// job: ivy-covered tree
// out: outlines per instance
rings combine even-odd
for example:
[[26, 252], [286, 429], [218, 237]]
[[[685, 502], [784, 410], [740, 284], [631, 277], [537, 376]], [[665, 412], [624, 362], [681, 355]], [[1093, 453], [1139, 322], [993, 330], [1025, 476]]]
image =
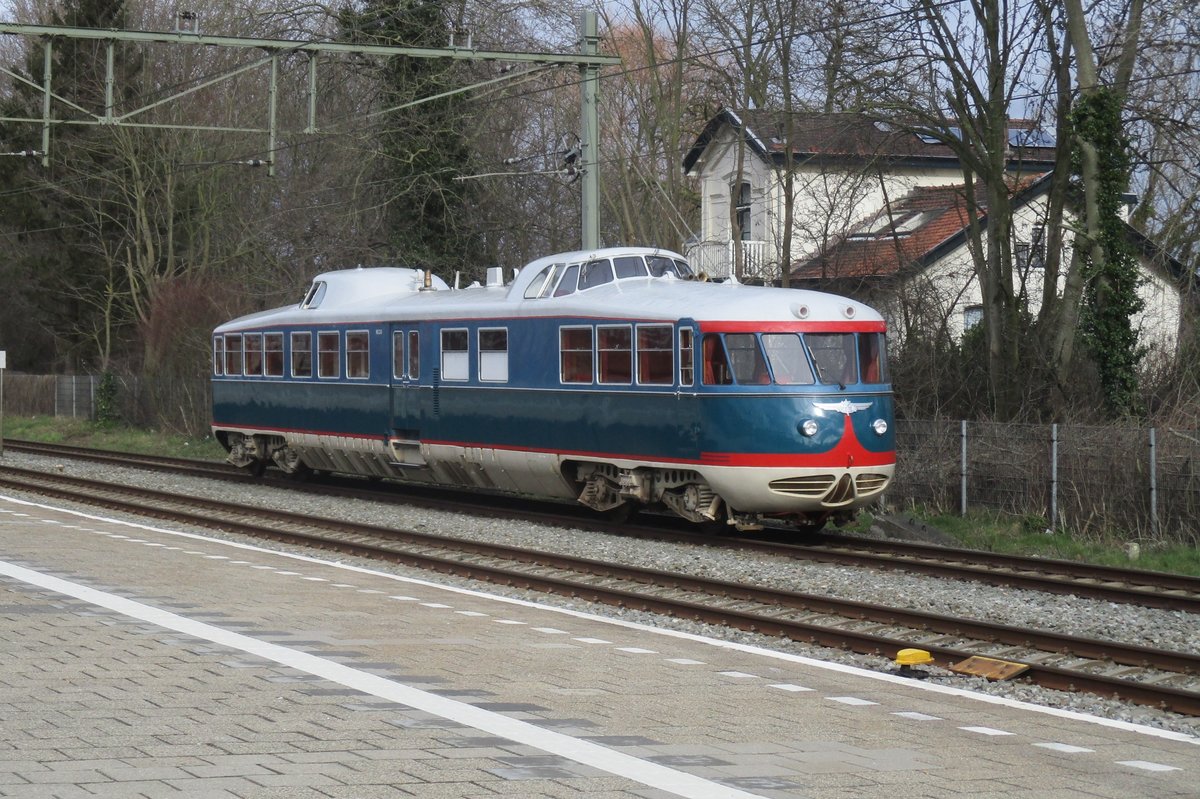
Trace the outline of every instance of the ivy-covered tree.
[[[470, 101], [460, 94], [437, 97], [463, 85], [467, 78], [467, 67], [449, 60], [396, 56], [377, 63], [368, 76], [378, 82], [374, 105], [379, 113], [379, 123], [372, 129], [374, 174], [382, 195], [384, 234], [390, 254], [404, 262], [448, 270], [482, 265], [475, 256], [480, 248], [477, 233], [465, 217], [472, 202], [470, 182], [456, 179], [473, 172], [467, 134], [475, 121]], [[447, 47], [453, 28], [450, 17], [453, 6], [445, 0], [367, 0], [342, 12], [338, 20], [344, 39], [357, 43], [420, 47]]]

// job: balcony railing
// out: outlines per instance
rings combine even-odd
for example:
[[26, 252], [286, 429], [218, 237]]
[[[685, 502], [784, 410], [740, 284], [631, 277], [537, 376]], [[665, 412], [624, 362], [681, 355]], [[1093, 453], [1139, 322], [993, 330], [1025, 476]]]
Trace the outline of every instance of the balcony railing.
[[[735, 259], [735, 242], [731, 240], [699, 242], [689, 247], [686, 254], [690, 263], [695, 270], [714, 279], [726, 278], [734, 273]], [[743, 270], [741, 276], [743, 282], [760, 280], [768, 283], [778, 280], [780, 276], [780, 268], [777, 251], [768, 241], [740, 241], [743, 255]]]

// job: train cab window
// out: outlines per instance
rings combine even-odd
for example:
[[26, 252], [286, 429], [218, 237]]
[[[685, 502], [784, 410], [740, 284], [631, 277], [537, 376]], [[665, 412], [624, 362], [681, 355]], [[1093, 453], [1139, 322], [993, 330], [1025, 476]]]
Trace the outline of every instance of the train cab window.
[[529, 284], [524, 295], [524, 299], [533, 299], [545, 296], [551, 287], [553, 287], [556, 277], [560, 275], [564, 265], [562, 264], [553, 264], [544, 268]]
[[771, 333], [762, 335], [762, 341], [774, 378], [775, 383], [783, 385], [808, 385], [816, 382], [802, 343], [798, 335], [794, 333]]
[[215, 336], [213, 340], [213, 374], [219, 376], [224, 374], [224, 336]]
[[569, 266], [562, 271], [562, 275], [552, 295], [556, 297], [568, 295], [576, 291], [579, 271], [579, 264]]
[[886, 383], [889, 379], [886, 360], [886, 338], [884, 333], [859, 333], [858, 338], [858, 352], [862, 383], [872, 383], [870, 384]]
[[855, 333], [808, 333], [804, 338], [816, 366], [818, 382], [825, 384], [837, 384], [842, 386], [858, 382]]
[[309, 291], [302, 302], [300, 307], [303, 309], [315, 309], [320, 305], [325, 295], [327, 284], [323, 281], [314, 281]]
[[508, 331], [504, 328], [497, 329], [482, 329], [478, 331], [479, 367], [479, 381], [505, 382], [508, 380]]
[[297, 378], [312, 378], [312, 334], [307, 332], [292, 332], [291, 337], [291, 376]]
[[443, 380], [464, 381], [469, 379], [469, 334], [467, 329], [454, 329], [441, 331], [441, 376]]
[[560, 378], [562, 383], [589, 384], [593, 382], [593, 329], [590, 327], [560, 328]]
[[367, 379], [370, 375], [369, 360], [370, 340], [369, 331], [347, 331], [346, 336], [346, 377], [353, 379]]
[[264, 375], [271, 377], [281, 377], [283, 373], [283, 335], [279, 333], [268, 333], [263, 336], [264, 344]]
[[340, 335], [336, 332], [319, 332], [318, 337], [318, 378], [336, 378], [340, 376]]
[[686, 278], [691, 277], [693, 273], [690, 267], [686, 262], [668, 258], [663, 256], [652, 256], [647, 256], [646, 260], [650, 275], [654, 277], [662, 277], [668, 275], [672, 275], [679, 278]]
[[612, 259], [617, 279], [639, 277], [646, 277], [648, 274], [646, 264], [640, 256], [625, 256]]
[[702, 380], [705, 385], [728, 385], [733, 383], [732, 373], [729, 367], [724, 345], [719, 334], [710, 333], [703, 336], [703, 375]]
[[725, 338], [726, 348], [733, 370], [735, 380], [740, 384], [770, 384], [770, 376], [756, 336], [749, 334], [726, 334]]
[[581, 267], [579, 275], [579, 291], [612, 282], [614, 278], [611, 264], [608, 259], [600, 259], [588, 262]]
[[674, 375], [673, 338], [673, 328], [669, 325], [639, 325], [637, 329], [637, 363], [638, 383], [648, 385], [672, 385]]
[[248, 376], [262, 376], [262, 334], [245, 334], [243, 344], [244, 374]]
[[681, 386], [691, 386], [694, 382], [694, 366], [693, 331], [688, 328], [680, 328], [679, 333], [679, 380]]
[[630, 384], [632, 380], [632, 338], [630, 326], [601, 326], [597, 328], [598, 374], [600, 383], [613, 384]]

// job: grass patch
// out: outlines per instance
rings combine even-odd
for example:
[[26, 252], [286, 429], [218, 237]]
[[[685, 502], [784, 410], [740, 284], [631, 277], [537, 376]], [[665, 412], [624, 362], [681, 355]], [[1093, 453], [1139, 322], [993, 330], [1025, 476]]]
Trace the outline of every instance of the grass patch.
[[[908, 511], [915, 517], [955, 538], [964, 547], [1000, 553], [1068, 560], [1110, 566], [1169, 572], [1200, 576], [1200, 550], [1190, 544], [1141, 540], [1134, 534], [1127, 539], [1114, 532], [1102, 537], [1077, 537], [1065, 532], [1047, 533], [1045, 519], [1038, 517], [1018, 517], [986, 511], [969, 511], [966, 517], [919, 508]], [[1131, 558], [1127, 546], [1136, 542], [1138, 551], [1137, 558]]]
[[210, 436], [195, 438], [127, 427], [123, 425], [49, 416], [17, 417], [5, 415], [3, 422], [3, 433], [5, 440], [18, 439], [131, 453], [220, 460], [225, 457], [224, 449]]

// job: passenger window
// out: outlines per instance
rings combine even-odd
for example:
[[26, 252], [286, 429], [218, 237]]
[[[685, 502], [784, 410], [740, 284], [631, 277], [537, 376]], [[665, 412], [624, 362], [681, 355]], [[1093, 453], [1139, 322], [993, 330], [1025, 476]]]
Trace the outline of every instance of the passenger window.
[[851, 333], [829, 333], [819, 334], [805, 334], [804, 338], [817, 370], [817, 378], [819, 383], [846, 385], [857, 382], [856, 348], [855, 335]]
[[568, 295], [576, 291], [577, 282], [579, 271], [579, 265], [571, 265], [564, 271], [561, 279], [554, 292], [555, 297]]
[[770, 384], [770, 378], [763, 355], [754, 334], [726, 334], [725, 339], [727, 351], [732, 364], [735, 380], [740, 384]]
[[281, 377], [283, 373], [283, 335], [279, 333], [266, 333], [264, 337], [264, 375], [271, 377]]
[[481, 329], [478, 334], [479, 352], [479, 381], [489, 381], [504, 382], [508, 380], [508, 346], [507, 329]]
[[858, 353], [863, 383], [875, 384], [888, 382], [889, 378], [887, 370], [886, 355], [886, 338], [884, 333], [863, 333], [858, 335]]
[[242, 362], [242, 336], [238, 334], [225, 335], [225, 352], [226, 356], [225, 365], [225, 371], [227, 375], [238, 376], [242, 374], [243, 365]]
[[680, 386], [691, 386], [694, 382], [694, 368], [693, 331], [689, 328], [680, 328], [679, 335]]
[[560, 378], [562, 383], [589, 384], [593, 382], [593, 331], [591, 327], [560, 328]]
[[611, 263], [606, 259], [589, 262], [582, 267], [579, 274], [579, 290], [584, 290], [608, 283], [613, 281], [613, 275]]
[[393, 364], [393, 379], [399, 379], [405, 378], [404, 365], [405, 367], [404, 348], [405, 334], [401, 331], [394, 331], [392, 344], [393, 348], [392, 358]]
[[346, 333], [347, 377], [354, 379], [369, 379], [369, 345], [370, 339], [368, 331], [351, 331]]
[[733, 383], [723, 342], [718, 334], [705, 334], [703, 341], [703, 383], [707, 385], [728, 385]]
[[668, 325], [646, 325], [637, 327], [638, 382], [642, 384], [655, 385], [670, 385], [673, 380], [674, 365], [673, 350], [673, 328]]
[[621, 278], [644, 277], [648, 274], [646, 265], [642, 258], [637, 256], [616, 257], [613, 262], [617, 278]]
[[420, 364], [419, 331], [409, 331], [408, 336], [408, 377], [412, 380], [419, 380], [420, 376]]
[[464, 381], [469, 379], [469, 334], [467, 329], [456, 329], [452, 330], [443, 330], [441, 334], [441, 360], [442, 380]]
[[801, 341], [797, 334], [784, 333], [782, 334], [763, 334], [762, 340], [776, 383], [783, 385], [814, 384], [815, 380]]
[[219, 376], [224, 374], [224, 336], [215, 336], [213, 340], [213, 374]]
[[245, 334], [243, 338], [244, 374], [248, 376], [262, 376], [262, 334]]
[[340, 376], [340, 335], [336, 332], [319, 332], [318, 337], [318, 378], [336, 378]]
[[292, 332], [291, 337], [291, 371], [292, 377], [310, 378], [312, 374], [312, 334], [305, 332]]
[[597, 327], [597, 339], [599, 359], [599, 382], [609, 384], [630, 384], [632, 380], [632, 350], [631, 329], [627, 326]]

